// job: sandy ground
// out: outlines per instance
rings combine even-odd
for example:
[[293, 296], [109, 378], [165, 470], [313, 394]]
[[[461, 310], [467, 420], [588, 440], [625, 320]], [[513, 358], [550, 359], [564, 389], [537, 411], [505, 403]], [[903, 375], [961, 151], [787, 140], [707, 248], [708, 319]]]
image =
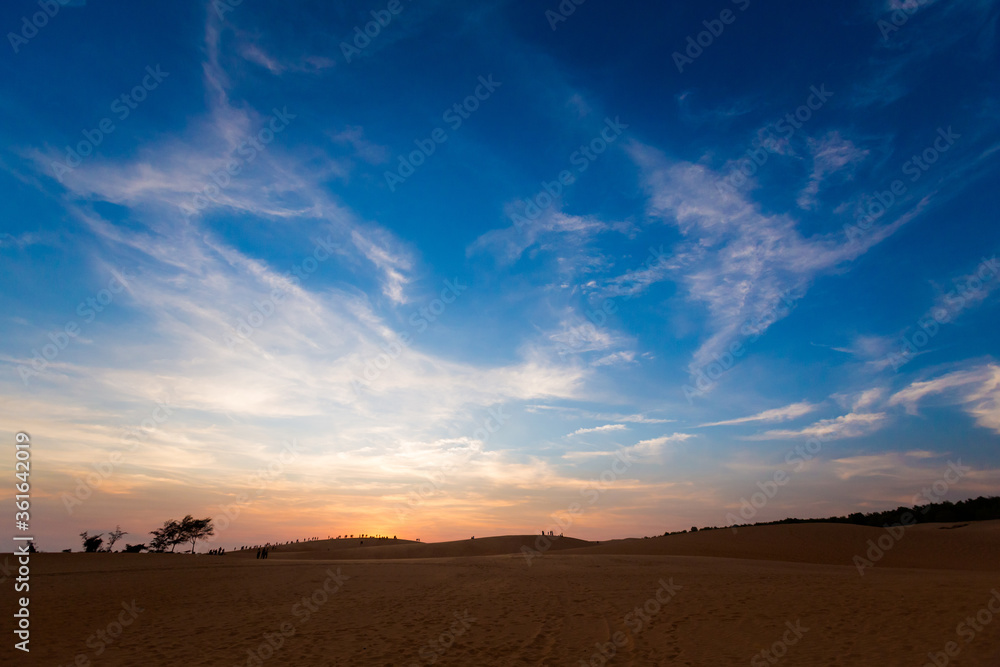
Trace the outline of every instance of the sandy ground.
[[[245, 553], [222, 556], [99, 554], [40, 554], [32, 558], [32, 636], [30, 657], [13, 650], [10, 637], [0, 649], [0, 664], [61, 665], [593, 665], [911, 665], [951, 665], [1000, 665], [1000, 522], [985, 522], [951, 530], [932, 524], [909, 529], [899, 539], [882, 537], [883, 555], [869, 551], [886, 530], [817, 524], [752, 528], [593, 544], [565, 538], [529, 560], [518, 550], [536, 544], [536, 537], [500, 537], [448, 543], [371, 545], [323, 541], [283, 547], [263, 561]], [[869, 558], [862, 576], [853, 556]], [[11, 594], [7, 591], [4, 617], [10, 620]]]

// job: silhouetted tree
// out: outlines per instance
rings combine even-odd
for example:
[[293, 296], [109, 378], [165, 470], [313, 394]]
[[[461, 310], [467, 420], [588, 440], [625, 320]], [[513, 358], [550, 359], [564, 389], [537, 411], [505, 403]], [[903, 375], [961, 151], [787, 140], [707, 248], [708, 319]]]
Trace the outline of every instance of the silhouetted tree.
[[120, 525], [116, 525], [116, 530], [109, 532], [107, 551], [111, 552], [115, 543], [123, 536], [128, 533], [120, 529]]
[[102, 533], [94, 536], [89, 536], [87, 531], [85, 531], [79, 535], [81, 536], [83, 542], [83, 546], [86, 553], [91, 553], [99, 551], [103, 542]]
[[164, 522], [163, 527], [150, 532], [154, 539], [150, 542], [150, 550], [157, 552], [164, 552], [168, 546], [172, 553], [176, 545], [187, 540], [186, 536], [182, 532], [180, 523], [174, 520], [169, 520]]
[[214, 535], [214, 527], [211, 521], [211, 517], [203, 519], [194, 519], [191, 515], [187, 515], [180, 521], [180, 531], [184, 539], [191, 542], [191, 553], [194, 553], [196, 541], [209, 536]]
[[150, 541], [148, 549], [152, 552], [162, 553], [166, 549], [167, 543], [165, 535], [158, 529], [150, 532], [155, 537]]

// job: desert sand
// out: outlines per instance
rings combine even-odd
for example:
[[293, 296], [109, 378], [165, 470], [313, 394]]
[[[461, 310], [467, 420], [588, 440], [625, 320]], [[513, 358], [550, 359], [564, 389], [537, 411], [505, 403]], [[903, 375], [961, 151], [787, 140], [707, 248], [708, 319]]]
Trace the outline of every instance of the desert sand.
[[825, 524], [767, 526], [595, 543], [564, 537], [529, 559], [520, 549], [546, 545], [535, 536], [510, 536], [441, 543], [358, 544], [358, 540], [326, 540], [283, 546], [259, 561], [251, 551], [217, 556], [178, 554], [39, 554], [32, 557], [32, 636], [30, 657], [12, 650], [9, 638], [0, 652], [0, 664], [75, 665], [502, 665], [788, 665], [915, 666], [936, 664], [1000, 666], [1000, 520], [952, 528], [950, 524], [925, 524], [892, 538], [884, 529]]

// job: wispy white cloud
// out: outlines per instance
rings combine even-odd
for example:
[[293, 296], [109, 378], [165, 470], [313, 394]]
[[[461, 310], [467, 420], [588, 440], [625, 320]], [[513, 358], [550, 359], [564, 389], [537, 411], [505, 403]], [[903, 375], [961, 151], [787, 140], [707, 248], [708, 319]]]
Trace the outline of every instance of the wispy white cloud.
[[590, 428], [580, 428], [568, 435], [571, 436], [593, 433], [600, 433], [627, 430], [627, 427], [623, 424], [609, 424]]
[[785, 215], [767, 214], [737, 193], [728, 193], [721, 175], [701, 165], [669, 160], [656, 149], [633, 142], [628, 150], [642, 171], [651, 215], [677, 226], [686, 239], [674, 248], [671, 255], [641, 277], [628, 274], [614, 280], [644, 285], [669, 276], [685, 285], [690, 299], [707, 305], [713, 331], [696, 352], [689, 368], [694, 374], [735, 342], [746, 338], [748, 329], [758, 335], [789, 313], [787, 305], [800, 299], [816, 276], [857, 258], [902, 226], [920, 211], [925, 201], [852, 243], [841, 233], [803, 237], [794, 220]]
[[377, 267], [384, 273], [383, 294], [397, 304], [405, 304], [408, 300], [404, 289], [409, 280], [407, 273], [412, 267], [412, 261], [405, 252], [395, 252], [390, 249], [390, 244], [400, 245], [385, 231], [379, 230], [375, 233], [365, 233], [360, 230], [354, 230], [351, 236], [355, 246]]
[[478, 237], [467, 249], [467, 254], [471, 256], [481, 252], [489, 252], [505, 265], [517, 261], [528, 248], [540, 244], [565, 257], [578, 254], [593, 237], [611, 231], [625, 231], [631, 227], [626, 223], [607, 223], [594, 216], [567, 215], [561, 212], [557, 202], [543, 210], [533, 219], [526, 218], [519, 202], [509, 204], [504, 208], [508, 217], [519, 216], [519, 220], [508, 227], [492, 230]]
[[273, 58], [263, 51], [259, 45], [251, 43], [246, 43], [241, 46], [240, 53], [244, 58], [261, 66], [267, 69], [274, 74], [280, 74], [285, 68]]
[[659, 424], [675, 422], [677, 420], [649, 416], [645, 414], [627, 414], [595, 412], [572, 406], [564, 406], [529, 404], [524, 407], [529, 412], [561, 412], [566, 414], [567, 418], [580, 419], [603, 420], [613, 422], [644, 424]]
[[832, 440], [864, 436], [875, 432], [884, 427], [887, 422], [887, 414], [881, 413], [852, 413], [831, 419], [821, 420], [801, 429], [777, 430], [772, 430], [745, 438], [751, 440], [794, 439], [802, 439], [813, 437], [823, 440]]
[[851, 406], [853, 411], [857, 411], [866, 410], [881, 402], [886, 390], [882, 388], [875, 387], [865, 390], [859, 393], [855, 398]]
[[675, 433], [673, 434], [640, 441], [626, 451], [641, 456], [652, 456], [658, 454], [667, 444], [681, 443], [695, 437], [693, 434], [683, 433]]
[[361, 126], [348, 126], [338, 132], [329, 133], [330, 139], [336, 143], [349, 145], [362, 160], [371, 164], [380, 164], [390, 160], [390, 152], [388, 147], [373, 143], [365, 137], [364, 130]]
[[253, 42], [251, 36], [239, 32], [238, 36], [239, 42], [238, 48], [240, 55], [247, 60], [267, 69], [271, 74], [280, 75], [289, 72], [295, 73], [318, 74], [333, 67], [336, 62], [332, 59], [324, 56], [308, 55], [293, 59], [281, 59], [268, 53], [258, 44]]
[[754, 415], [745, 417], [703, 424], [699, 426], [706, 427], [711, 426], [732, 425], [754, 422], [777, 422], [788, 421], [800, 417], [813, 411], [819, 406], [806, 402], [798, 402], [783, 407], [763, 411]]
[[885, 0], [884, 5], [884, 11], [889, 12], [897, 10], [904, 10], [910, 15], [920, 9], [928, 8], [939, 0]]
[[597, 367], [602, 366], [612, 366], [630, 364], [635, 361], [635, 353], [632, 351], [620, 351], [600, 358], [592, 362], [591, 366]]
[[838, 130], [829, 133], [820, 139], [809, 139], [808, 144], [813, 160], [813, 170], [808, 183], [799, 195], [798, 203], [801, 208], [813, 208], [816, 203], [816, 198], [824, 181], [834, 174], [850, 168], [864, 160], [869, 154], [868, 150], [859, 148], [851, 141], [842, 137]]
[[[897, 481], [907, 481], [912, 484], [913, 492], [917, 492], [918, 486], [917, 482], [927, 479], [928, 472], [927, 465], [932, 459], [940, 457], [932, 452], [920, 451], [909, 452], [889, 452], [877, 454], [870, 454], [832, 459], [828, 465], [830, 471], [837, 479], [845, 481], [856, 479], [872, 478], [893, 479]], [[937, 463], [938, 469], [945, 469], [945, 465]]]
[[934, 319], [940, 322], [950, 322], [960, 316], [964, 311], [978, 307], [995, 291], [1000, 287], [1000, 266], [995, 253], [990, 257], [984, 258], [973, 272], [953, 277], [950, 286], [941, 287], [933, 305], [919, 321]]
[[559, 329], [547, 335], [548, 340], [554, 342], [558, 350], [564, 354], [570, 353], [577, 354], [591, 352], [605, 352], [626, 343], [625, 339], [612, 330], [606, 327], [597, 327], [591, 322], [580, 317], [571, 317], [568, 313], [559, 323]]
[[578, 118], [583, 118], [589, 116], [592, 110], [590, 106], [586, 101], [581, 93], [577, 92], [570, 96], [566, 103], [567, 107], [575, 110]]
[[961, 405], [979, 426], [1000, 433], [1000, 365], [988, 363], [965, 370], [954, 371], [930, 380], [914, 382], [891, 396], [887, 404], [904, 407], [908, 414], [917, 414], [919, 404], [929, 397], [941, 396], [950, 404]]
[[696, 126], [710, 124], [714, 127], [727, 124], [732, 121], [756, 110], [759, 105], [759, 100], [754, 97], [728, 99], [722, 104], [715, 106], [706, 106], [700, 102], [700, 96], [690, 90], [674, 95], [681, 118], [687, 123]]
[[627, 461], [629, 457], [644, 458], [655, 457], [661, 453], [667, 445], [684, 442], [696, 436], [686, 433], [674, 433], [674, 434], [642, 440], [633, 445], [615, 450], [587, 451], [569, 451], [564, 453], [562, 457], [568, 460], [588, 459], [613, 456], [617, 454], [623, 456]]
[[671, 419], [653, 418], [639, 414], [632, 415], [612, 415], [607, 418], [619, 421], [631, 423], [652, 424], [674, 423], [677, 420]]
[[832, 347], [833, 350], [854, 356], [860, 359], [868, 361], [882, 358], [886, 356], [892, 348], [893, 342], [890, 338], [882, 336], [866, 335], [855, 336], [850, 345], [841, 347]]
[[625, 273], [606, 280], [601, 290], [606, 295], [610, 297], [624, 296], [631, 297], [642, 293], [651, 285], [666, 280], [677, 267], [669, 253], [656, 250], [648, 260], [642, 266], [631, 269]]
[[[906, 96], [913, 89], [915, 74], [923, 70], [923, 63], [965, 39], [967, 57], [992, 58], [996, 42], [996, 28], [995, 2], [991, 0], [943, 3], [938, 0], [881, 0], [872, 4], [875, 24], [875, 44], [883, 50], [880, 54], [869, 59], [869, 71], [855, 84], [850, 103], [854, 108], [885, 107]], [[987, 26], [978, 40], [968, 40], [957, 27], [963, 25]]]
[[898, 370], [899, 366], [916, 358], [934, 351], [932, 346], [916, 347], [909, 341], [920, 331], [932, 338], [940, 328], [950, 325], [967, 311], [980, 307], [1000, 286], [1000, 265], [995, 256], [983, 257], [976, 269], [970, 273], [954, 276], [947, 286], [934, 285], [937, 294], [931, 306], [919, 317], [914, 320], [909, 329], [903, 329], [893, 335], [878, 336], [868, 335], [856, 336], [850, 347], [833, 347], [832, 349], [852, 355], [863, 361], [871, 370], [880, 371], [892, 367]]
[[49, 237], [49, 235], [36, 232], [25, 232], [15, 235], [5, 232], [0, 232], [0, 248], [7, 247], [12, 247], [21, 250], [32, 245], [42, 244], [50, 242], [55, 239]]

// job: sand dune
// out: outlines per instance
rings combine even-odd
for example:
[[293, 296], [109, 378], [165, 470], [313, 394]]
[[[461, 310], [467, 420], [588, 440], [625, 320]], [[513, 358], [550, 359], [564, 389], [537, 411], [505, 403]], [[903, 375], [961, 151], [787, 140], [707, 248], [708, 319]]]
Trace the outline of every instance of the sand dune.
[[[404, 667], [415, 665], [725, 665], [922, 666], [951, 645], [959, 653], [947, 665], [1000, 666], [1000, 564], [998, 544], [1000, 521], [952, 529], [929, 525], [909, 529], [862, 577], [852, 562], [854, 551], [879, 538], [879, 529], [820, 524], [762, 527], [593, 544], [566, 537], [529, 561], [519, 548], [534, 545], [535, 536], [508, 536], [432, 544], [404, 543], [353, 547], [304, 543], [262, 560], [232, 553], [224, 557], [180, 554], [40, 554], [32, 557], [32, 651], [28, 665], [370, 665]], [[9, 642], [0, 647], [0, 664], [8, 664], [12, 649]]]
[[[271, 559], [379, 559], [458, 558], [522, 553], [523, 548], [577, 555], [658, 555], [719, 557], [837, 565], [852, 565], [856, 556], [869, 560], [876, 567], [895, 567], [990, 571], [1000, 568], [1000, 520], [964, 524], [923, 524], [909, 527], [902, 531], [843, 524], [807, 523], [703, 531], [644, 539], [622, 539], [596, 543], [568, 537], [539, 540], [540, 535], [503, 536], [435, 543], [426, 543], [403, 540], [322, 540], [280, 546], [269, 553]], [[251, 550], [230, 554], [236, 557], [254, 558], [255, 552]]]
[[991, 571], [1000, 569], [1000, 520], [966, 524], [923, 524], [906, 528], [904, 532], [862, 526], [833, 524], [790, 524], [704, 531], [645, 539], [616, 540], [573, 550], [567, 553], [626, 555], [685, 555], [768, 560], [837, 565], [852, 564], [855, 555], [872, 560], [877, 567], [896, 567]]
[[[347, 551], [361, 548], [366, 549], [376, 546], [422, 544], [412, 540], [388, 538], [346, 539], [329, 539], [300, 542], [293, 542], [289, 544], [280, 544], [270, 547], [269, 557], [274, 557], [279, 554], [323, 552], [332, 551]], [[229, 551], [228, 556], [256, 558], [256, 549]]]
[[[298, 544], [283, 545], [269, 554], [269, 558], [288, 559], [403, 559], [426, 558], [459, 558], [477, 556], [487, 556], [519, 553], [523, 547], [534, 548], [536, 536], [496, 536], [484, 538], [435, 543], [414, 542], [397, 540], [395, 544], [365, 540], [365, 544], [360, 544], [361, 540], [326, 540], [307, 543], [308, 547], [300, 549]], [[569, 537], [552, 538], [551, 550], [558, 551], [589, 546], [594, 543]], [[252, 553], [246, 555], [254, 557]]]

